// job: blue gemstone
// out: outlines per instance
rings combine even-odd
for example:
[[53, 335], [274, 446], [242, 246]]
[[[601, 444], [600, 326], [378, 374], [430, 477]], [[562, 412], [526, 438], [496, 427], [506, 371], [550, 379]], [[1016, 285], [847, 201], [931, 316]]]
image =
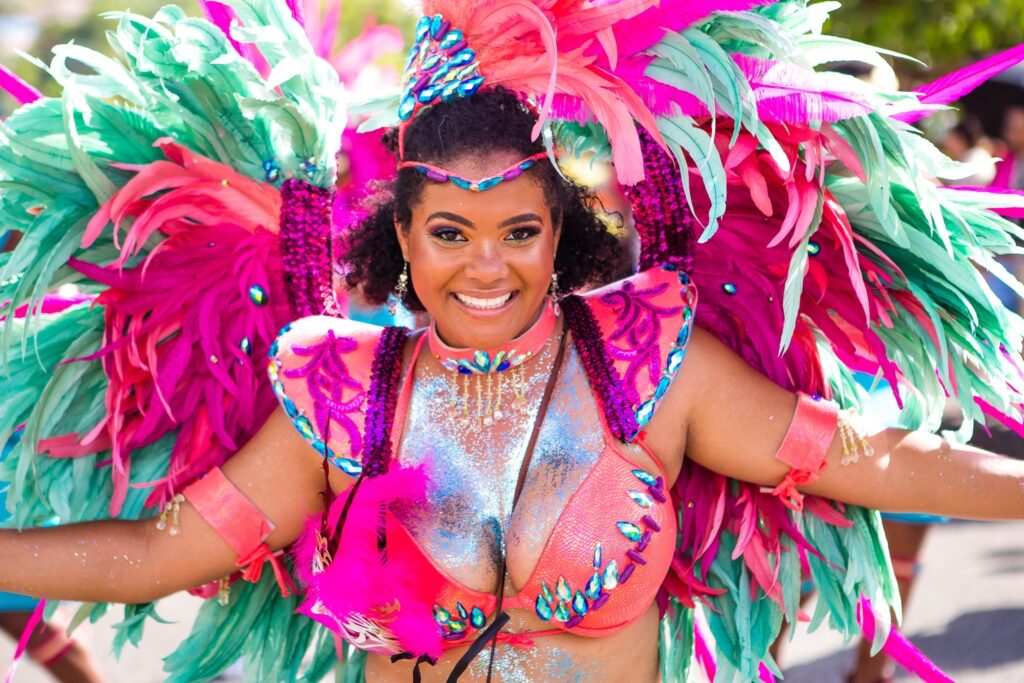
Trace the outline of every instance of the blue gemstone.
[[603, 586], [605, 590], [613, 590], [618, 584], [619, 575], [617, 563], [614, 559], [607, 566], [603, 574]]
[[273, 167], [265, 173], [265, 178], [267, 182], [273, 183], [280, 179], [280, 172], [277, 167]]
[[454, 29], [449, 31], [440, 41], [439, 46], [442, 50], [446, 50], [456, 45], [465, 38], [462, 30]]
[[429, 86], [424, 88], [418, 93], [417, 98], [420, 104], [429, 105], [439, 96], [439, 89], [435, 86]]
[[727, 295], [732, 296], [736, 294], [737, 288], [735, 284], [731, 283], [722, 283], [722, 289]]
[[273, 389], [275, 393], [279, 399], [283, 399], [285, 396], [285, 391], [283, 383], [279, 381], [275, 381], [273, 384]]
[[559, 602], [555, 609], [554, 616], [556, 620], [563, 623], [568, 621], [571, 617], [567, 604], [564, 602]]
[[298, 408], [290, 398], [284, 395], [281, 399], [282, 405], [289, 417], [294, 418], [298, 416], [299, 412]]
[[502, 372], [510, 368], [511, 366], [510, 362], [508, 360], [504, 360], [497, 368], [497, 371]]
[[631, 471], [635, 477], [647, 486], [657, 486], [657, 481], [656, 477], [641, 469], [635, 469]]
[[415, 96], [410, 93], [403, 98], [399, 106], [398, 111], [399, 118], [404, 121], [406, 121], [410, 119], [415, 110], [416, 104]]
[[472, 189], [472, 183], [469, 181], [459, 177], [453, 176], [450, 178], [450, 182], [463, 189], [469, 190]]
[[458, 96], [461, 83], [455, 82], [445, 86], [441, 92], [441, 100], [445, 102], [450, 102]]
[[500, 176], [496, 176], [479, 182], [477, 186], [478, 191], [483, 191], [491, 189], [501, 183], [504, 178]]
[[[437, 84], [444, 79], [445, 76], [451, 72], [451, 65], [447, 63], [434, 71], [429, 80], [429, 84], [433, 85]], [[442, 92], [442, 99], [443, 97], [443, 90]]]
[[406, 58], [404, 69], [408, 70], [418, 55], [420, 48], [420, 44], [414, 43], [410, 48]]
[[420, 70], [425, 73], [429, 72], [437, 68], [441, 62], [442, 57], [439, 55], [433, 55], [428, 57], [421, 66]]
[[595, 572], [591, 578], [588, 581], [585, 588], [585, 593], [588, 598], [595, 601], [600, 595], [602, 590], [602, 582], [601, 575]]
[[587, 599], [581, 591], [576, 591], [572, 601], [573, 610], [580, 616], [584, 616], [588, 612], [589, 606]]
[[470, 375], [474, 374], [473, 371], [465, 367], [461, 366], [460, 365], [457, 369], [458, 373], [461, 374], [466, 375]]
[[430, 21], [430, 34], [432, 38], [438, 38], [444, 22], [444, 17], [440, 14], [435, 14]]
[[812, 256], [815, 256], [819, 254], [821, 249], [820, 245], [814, 241], [809, 241], [807, 249], [809, 254]]
[[447, 610], [440, 606], [435, 604], [434, 607], [434, 615], [435, 621], [439, 624], [448, 624], [451, 618], [450, 614]]
[[549, 604], [540, 594], [537, 598], [535, 609], [538, 616], [544, 621], [548, 621], [553, 617], [553, 613]]
[[483, 627], [486, 621], [485, 615], [479, 607], [473, 607], [470, 616], [470, 622], [474, 628], [479, 629]]
[[349, 458], [336, 458], [334, 461], [337, 466], [346, 474], [353, 477], [358, 477], [362, 472], [362, 466], [360, 462]]
[[460, 602], [456, 602], [456, 611], [458, 612], [460, 619], [464, 620], [468, 619], [468, 613], [464, 606]]
[[647, 423], [652, 418], [655, 407], [655, 402], [653, 399], [644, 402], [636, 412], [635, 416], [638, 423], [641, 426]]
[[464, 97], [469, 97], [477, 92], [484, 82], [484, 78], [480, 76], [462, 82], [458, 87], [459, 94]]
[[661, 399], [664, 395], [669, 387], [671, 383], [671, 377], [662, 377], [658, 384], [656, 388], [655, 395], [655, 399]]
[[251, 354], [252, 349], [251, 340], [247, 337], [243, 337], [238, 347], [246, 354]]
[[542, 582], [541, 587], [542, 591], [542, 595], [547, 602], [554, 602], [554, 596], [546, 582]]
[[637, 525], [629, 522], [620, 521], [615, 524], [619, 530], [626, 538], [632, 542], [639, 542], [642, 537], [642, 531]]
[[279, 351], [279, 342], [276, 338], [275, 341], [271, 345], [268, 354], [268, 356], [272, 358], [277, 356]]
[[600, 542], [598, 542], [595, 547], [593, 558], [593, 568], [599, 571], [603, 563], [602, 560], [602, 546]]
[[672, 264], [668, 263], [662, 265], [662, 269], [668, 271], [672, 272], [677, 271], [677, 267]]
[[424, 16], [419, 19], [415, 30], [416, 42], [421, 42], [426, 39], [431, 28], [432, 21], [430, 17]]
[[460, 67], [469, 64], [475, 60], [476, 55], [474, 50], [470, 48], [466, 48], [461, 50], [452, 57], [450, 61], [452, 67]]
[[684, 325], [681, 329], [677, 337], [676, 344], [679, 346], [685, 346], [688, 342], [690, 334], [690, 329], [688, 325]]
[[317, 436], [311, 422], [304, 415], [293, 419], [293, 424], [303, 437], [310, 441], [314, 440]]
[[635, 503], [641, 507], [645, 508], [649, 508], [653, 506], [653, 499], [646, 493], [640, 491], [630, 490], [626, 493], [633, 501]]
[[518, 168], [523, 171], [528, 170], [533, 167], [536, 163], [536, 159], [527, 160], [522, 162], [518, 165]]
[[448, 625], [453, 633], [461, 633], [465, 631], [466, 625], [464, 621], [452, 619]]
[[556, 586], [555, 592], [560, 601], [567, 602], [571, 600], [572, 594], [571, 589], [568, 583], [563, 577], [559, 577]]
[[678, 370], [685, 356], [685, 349], [674, 349], [669, 353], [667, 361], [666, 370], [669, 374], [674, 375]]

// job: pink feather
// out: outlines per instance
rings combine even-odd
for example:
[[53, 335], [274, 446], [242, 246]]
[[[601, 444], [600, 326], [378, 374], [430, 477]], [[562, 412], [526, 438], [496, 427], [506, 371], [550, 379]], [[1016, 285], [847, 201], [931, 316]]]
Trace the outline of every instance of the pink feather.
[[42, 98], [42, 94], [34, 87], [19, 77], [12, 71], [0, 63], [0, 90], [5, 91], [17, 100], [22, 105], [30, 104]]
[[1024, 44], [1020, 44], [980, 61], [962, 68], [916, 89], [919, 94], [921, 103], [930, 107], [899, 114], [892, 117], [906, 123], [913, 123], [933, 112], [934, 105], [946, 105], [963, 97], [985, 82], [1024, 60]]
[[794, 64], [760, 59], [746, 55], [734, 54], [733, 58], [747, 77], [758, 104], [758, 112], [763, 121], [803, 124], [819, 122], [832, 122], [869, 114], [873, 110], [868, 101], [856, 93], [845, 89], [847, 84], [833, 75], [813, 71]]

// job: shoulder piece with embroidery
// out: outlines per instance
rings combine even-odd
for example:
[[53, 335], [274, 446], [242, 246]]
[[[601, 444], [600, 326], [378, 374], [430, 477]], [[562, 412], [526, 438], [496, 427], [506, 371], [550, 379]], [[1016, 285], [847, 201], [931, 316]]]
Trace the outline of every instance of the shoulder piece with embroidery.
[[409, 330], [399, 327], [380, 327], [354, 321], [323, 316], [311, 316], [286, 326], [270, 349], [269, 374], [275, 394], [299, 433], [317, 450], [349, 476], [359, 476], [367, 464], [387, 457], [390, 450], [390, 425], [394, 403], [392, 399], [400, 370], [402, 349]]
[[658, 403], [668, 390], [684, 359], [692, 328], [697, 299], [697, 288], [685, 273], [668, 266], [649, 270], [581, 296], [566, 297], [561, 303], [578, 352], [613, 433], [624, 441], [631, 441], [653, 417]]

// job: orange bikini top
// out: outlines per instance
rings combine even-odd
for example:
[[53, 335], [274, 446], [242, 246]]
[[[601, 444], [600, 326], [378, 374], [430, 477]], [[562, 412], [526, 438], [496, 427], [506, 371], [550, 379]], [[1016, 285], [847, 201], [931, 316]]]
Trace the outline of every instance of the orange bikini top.
[[[567, 297], [561, 304], [576, 353], [599, 404], [605, 439], [603, 452], [564, 507], [529, 578], [516, 595], [503, 598], [505, 609], [529, 609], [553, 628], [540, 634], [566, 631], [585, 636], [611, 635], [641, 617], [654, 600], [676, 551], [677, 517], [659, 461], [643, 443], [642, 432], [681, 365], [692, 326], [697, 290], [685, 275], [669, 269], [654, 269], [580, 297]], [[271, 350], [271, 376], [278, 397], [300, 433], [341, 470], [365, 484], [361, 496], [379, 506], [377, 534], [371, 524], [365, 533], [367, 554], [378, 554], [378, 564], [365, 570], [378, 580], [352, 586], [352, 567], [345, 568], [346, 581], [329, 579], [332, 569], [343, 560], [339, 554], [326, 567], [316, 552], [315, 533], [308, 535], [296, 563], [308, 590], [304, 611], [358, 646], [381, 654], [430, 654], [471, 641], [489, 622], [497, 605], [496, 596], [471, 589], [455, 580], [429, 557], [402, 522], [377, 499], [402, 488], [405, 474], [396, 466], [393, 483], [376, 482], [363, 473], [388, 469], [381, 462], [381, 451], [390, 451], [391, 434], [400, 435], [411, 395], [411, 380], [399, 384], [398, 372], [384, 361], [404, 344], [405, 335], [350, 321], [317, 317], [302, 319], [285, 331]], [[638, 466], [619, 443], [632, 442], [649, 454], [658, 471]], [[356, 544], [363, 524], [349, 515], [343, 530], [343, 544]], [[414, 589], [388, 589], [409, 583], [409, 574], [414, 575]], [[435, 643], [424, 634], [428, 620]], [[502, 634], [503, 641], [517, 636]]]

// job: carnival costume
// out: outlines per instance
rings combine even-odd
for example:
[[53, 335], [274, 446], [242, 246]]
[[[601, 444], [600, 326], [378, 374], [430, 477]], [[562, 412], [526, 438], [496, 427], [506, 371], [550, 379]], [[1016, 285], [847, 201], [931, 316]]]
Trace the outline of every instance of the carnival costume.
[[[884, 376], [897, 391], [906, 428], [937, 428], [946, 391], [958, 399], [970, 423], [989, 413], [1019, 429], [1022, 321], [997, 303], [976, 264], [1022, 291], [992, 256], [1014, 252], [1018, 230], [995, 212], [1024, 207], [1018, 195], [936, 187], [929, 179], [973, 172], [945, 158], [908, 124], [1023, 56], [1014, 50], [915, 93], [881, 93], [816, 67], [839, 58], [885, 64], [872, 48], [820, 34], [831, 3], [502, 1], [495, 3], [425, 1], [400, 92], [357, 109], [373, 113], [365, 127], [403, 125], [425, 107], [501, 84], [535, 105], [550, 155], [592, 153], [610, 158], [633, 203], [643, 274], [560, 304], [572, 349], [559, 351], [550, 376], [582, 388], [592, 429], [579, 439], [576, 492], [548, 531], [552, 548], [504, 606], [528, 607], [554, 631], [596, 636], [628, 625], [656, 595], [662, 610], [661, 667], [664, 681], [684, 680], [693, 657], [723, 680], [768, 678], [779, 673], [767, 650], [783, 622], [797, 620], [802, 567], [821, 594], [811, 626], [824, 622], [852, 636], [865, 598], [876, 608], [863, 624], [883, 644], [898, 599], [875, 512], [799, 494], [823, 463], [779, 452], [794, 469], [774, 492], [731, 481], [687, 462], [673, 490], [643, 443], [643, 431], [680, 367], [693, 323], [705, 328], [780, 386], [805, 393], [785, 443], [820, 455], [837, 429], [850, 461], [869, 455], [833, 404], [854, 408], [860, 394], [851, 370]], [[409, 331], [339, 321], [330, 250], [338, 150], [346, 103], [336, 70], [313, 49], [293, 2], [230, 0], [237, 24], [219, 8], [207, 22], [169, 6], [153, 19], [123, 13], [111, 35], [116, 61], [73, 45], [59, 47], [49, 72], [63, 87], [61, 98], [41, 99], [8, 75], [2, 82], [28, 104], [0, 124], [0, 216], [25, 236], [13, 253], [0, 255], [0, 300], [33, 306], [58, 284], [74, 282], [96, 299], [58, 314], [7, 320], [2, 336], [6, 368], [0, 398], [0, 443], [23, 423], [26, 433], [1, 470], [17, 524], [153, 516], [172, 533], [183, 495], [217, 527], [215, 499], [256, 523], [232, 532], [241, 571], [212, 590], [191, 637], [166, 661], [172, 680], [207, 680], [243, 655], [258, 680], [295, 680], [311, 642], [317, 653], [301, 675], [317, 681], [335, 664], [334, 634], [371, 651], [428, 659], [453, 643], [512, 638], [494, 626], [502, 599], [470, 590], [431, 564], [429, 543], [408, 531], [408, 510], [439, 501], [445, 476], [414, 442], [419, 387], [402, 380], [400, 359]], [[225, 483], [217, 468], [257, 431], [275, 406], [275, 395], [310, 445], [359, 482], [312, 523], [291, 557], [273, 556], [262, 544], [270, 525]], [[538, 387], [491, 375], [514, 372], [522, 363], [483, 352], [445, 358], [466, 383], [463, 411], [493, 421]], [[491, 178], [467, 179], [404, 157], [401, 162], [430, 179], [484, 192], [545, 159], [530, 158]], [[129, 606], [117, 644], [136, 640], [153, 605]], [[694, 604], [704, 603], [716, 658], [692, 639]], [[537, 438], [518, 437], [545, 464], [544, 423]], [[537, 412], [527, 402], [515, 419], [527, 428]], [[603, 501], [579, 520], [581, 499]], [[85, 75], [67, 68], [71, 58], [94, 70]], [[377, 552], [378, 532], [386, 538], [388, 558]], [[303, 316], [276, 340], [279, 327]]]

